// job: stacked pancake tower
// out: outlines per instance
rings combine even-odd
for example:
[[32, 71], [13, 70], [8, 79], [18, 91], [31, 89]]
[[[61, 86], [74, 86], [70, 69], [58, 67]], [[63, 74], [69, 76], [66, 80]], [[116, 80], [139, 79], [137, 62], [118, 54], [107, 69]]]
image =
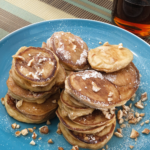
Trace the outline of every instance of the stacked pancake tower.
[[50, 119], [55, 116], [55, 111], [57, 108], [57, 102], [59, 98], [60, 94], [59, 88], [63, 85], [65, 78], [65, 72], [63, 68], [59, 63], [57, 56], [52, 52], [43, 48], [27, 47], [21, 47], [15, 55], [13, 55], [12, 68], [11, 68], [9, 77], [7, 81], [8, 91], [4, 99], [6, 109], [9, 115], [19, 121], [29, 123], [40, 123]]
[[88, 48], [85, 42], [79, 37], [67, 32], [67, 33], [61, 31], [53, 34], [47, 41], [47, 43], [43, 43], [43, 47], [47, 47], [57, 55], [61, 63], [64, 67], [68, 75], [65, 81], [65, 89], [61, 93], [58, 103], [59, 106], [56, 113], [60, 121], [59, 126], [64, 136], [69, 143], [73, 145], [77, 145], [80, 147], [94, 149], [98, 149], [104, 146], [111, 138], [115, 129], [116, 123], [115, 111], [115, 107], [123, 105], [131, 98], [138, 88], [140, 81], [139, 76], [139, 72], [135, 66], [132, 62], [133, 58], [132, 52], [128, 49], [124, 48], [122, 44], [116, 45], [110, 45], [107, 41], [103, 46], [93, 49], [88, 52]]

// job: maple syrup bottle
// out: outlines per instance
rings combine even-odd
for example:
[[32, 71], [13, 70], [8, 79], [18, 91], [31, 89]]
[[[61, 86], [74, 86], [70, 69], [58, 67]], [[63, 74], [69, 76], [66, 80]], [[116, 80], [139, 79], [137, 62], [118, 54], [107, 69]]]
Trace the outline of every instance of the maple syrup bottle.
[[150, 0], [114, 0], [112, 12], [112, 22], [118, 26], [131, 32], [141, 37], [149, 37], [150, 35]]

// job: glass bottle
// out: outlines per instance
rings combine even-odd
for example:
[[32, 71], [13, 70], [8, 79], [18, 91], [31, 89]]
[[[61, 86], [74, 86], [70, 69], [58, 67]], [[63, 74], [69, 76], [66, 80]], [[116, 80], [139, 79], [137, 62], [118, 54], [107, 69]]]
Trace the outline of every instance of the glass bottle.
[[149, 37], [150, 35], [150, 0], [114, 0], [112, 12], [112, 22], [118, 26], [131, 32], [141, 37]]

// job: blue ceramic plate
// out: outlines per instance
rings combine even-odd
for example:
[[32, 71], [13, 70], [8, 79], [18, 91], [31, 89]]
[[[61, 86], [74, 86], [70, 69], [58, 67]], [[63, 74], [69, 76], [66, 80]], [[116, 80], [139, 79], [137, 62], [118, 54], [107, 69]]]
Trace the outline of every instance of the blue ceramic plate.
[[[42, 43], [48, 39], [54, 32], [61, 31], [70, 32], [81, 37], [87, 44], [90, 50], [91, 49], [99, 46], [100, 41], [103, 43], [107, 41], [111, 44], [116, 44], [123, 43], [124, 47], [129, 48], [134, 54], [134, 59], [133, 61], [139, 70], [142, 76], [141, 79], [141, 83], [137, 93], [136, 100], [132, 103], [134, 103], [140, 99], [140, 93], [147, 92], [150, 98], [150, 46], [145, 42], [139, 38], [132, 34], [115, 26], [105, 23], [88, 20], [72, 19], [63, 19], [61, 20], [47, 21], [31, 25], [16, 31], [6, 37], [0, 41], [0, 97], [4, 97], [7, 91], [6, 81], [9, 75], [9, 71], [11, 67], [12, 57], [20, 47], [25, 46], [31, 46], [40, 47]], [[0, 150], [7, 149], [16, 150], [27, 150], [46, 150], [48, 149], [53, 150], [57, 150], [59, 145], [66, 150], [70, 150], [72, 146], [67, 142], [62, 135], [56, 134], [58, 119], [56, 118], [51, 121], [51, 125], [49, 125], [50, 133], [47, 135], [41, 135], [37, 129], [46, 123], [38, 125], [34, 124], [27, 124], [19, 122], [10, 117], [7, 113], [4, 106], [0, 102]], [[109, 142], [108, 145], [110, 150], [125, 150], [130, 149], [128, 145], [134, 145], [136, 150], [146, 150], [150, 149], [149, 140], [150, 142], [150, 135], [144, 135], [140, 132], [145, 128], [149, 128], [149, 124], [145, 124], [144, 126], [140, 126], [140, 124], [135, 125], [131, 125], [123, 130], [124, 138], [118, 138], [114, 136]], [[36, 142], [36, 146], [32, 146], [29, 144], [32, 139], [30, 133], [26, 136], [15, 137], [15, 130], [11, 129], [11, 124], [15, 122], [21, 126], [20, 130], [22, 129], [36, 126], [37, 128], [35, 131], [38, 135]], [[143, 103], [148, 105], [143, 110], [139, 110], [133, 106], [133, 109], [141, 113], [146, 113], [146, 114], [142, 121], [150, 119], [150, 105], [149, 100]], [[129, 137], [132, 128], [138, 131], [140, 135], [137, 142]], [[54, 144], [48, 144], [47, 141], [51, 138], [54, 142]], [[42, 140], [38, 140], [39, 137], [42, 137]], [[118, 124], [116, 128], [119, 126]]]

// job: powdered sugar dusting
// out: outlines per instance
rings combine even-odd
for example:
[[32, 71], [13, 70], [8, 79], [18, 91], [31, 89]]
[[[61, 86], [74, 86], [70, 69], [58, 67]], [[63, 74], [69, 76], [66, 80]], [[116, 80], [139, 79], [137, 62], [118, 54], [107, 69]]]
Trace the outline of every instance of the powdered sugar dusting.
[[86, 62], [87, 58], [87, 54], [88, 54], [86, 49], [84, 49], [83, 52], [82, 54], [81, 52], [80, 59], [76, 61], [76, 64], [80, 65]]
[[71, 59], [71, 56], [69, 52], [65, 50], [64, 49], [64, 45], [63, 45], [59, 48], [57, 48], [56, 53], [61, 56], [61, 55], [67, 60]]
[[37, 80], [41, 79], [37, 76], [37, 74], [32, 73], [34, 72], [29, 72], [29, 73], [25, 75], [27, 76], [31, 76], [35, 79], [39, 79]]
[[104, 79], [104, 78], [101, 73], [96, 71], [90, 70], [85, 70], [87, 71], [82, 71], [82, 74], [80, 71], [80, 74], [76, 74], [76, 76], [81, 76], [83, 80], [85, 80], [91, 78], [97, 78]]
[[114, 82], [116, 79], [116, 75], [108, 74], [104, 77], [111, 82]]

